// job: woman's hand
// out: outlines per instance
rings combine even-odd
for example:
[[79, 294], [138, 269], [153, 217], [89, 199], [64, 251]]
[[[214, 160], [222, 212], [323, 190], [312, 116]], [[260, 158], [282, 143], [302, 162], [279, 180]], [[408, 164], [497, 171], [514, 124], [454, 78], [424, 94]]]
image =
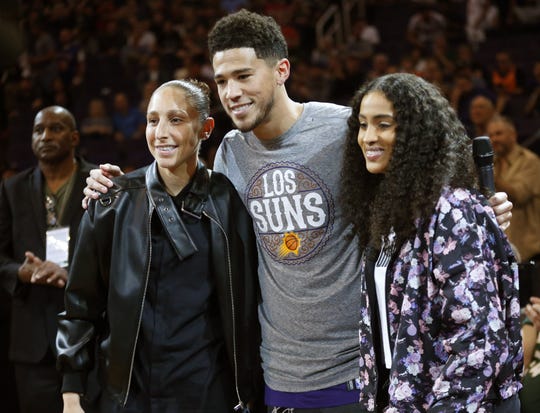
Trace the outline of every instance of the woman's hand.
[[508, 195], [504, 192], [498, 192], [489, 198], [489, 202], [496, 216], [497, 221], [499, 225], [503, 231], [507, 229], [510, 225], [510, 221], [512, 217], [512, 212], [513, 204], [508, 199]]

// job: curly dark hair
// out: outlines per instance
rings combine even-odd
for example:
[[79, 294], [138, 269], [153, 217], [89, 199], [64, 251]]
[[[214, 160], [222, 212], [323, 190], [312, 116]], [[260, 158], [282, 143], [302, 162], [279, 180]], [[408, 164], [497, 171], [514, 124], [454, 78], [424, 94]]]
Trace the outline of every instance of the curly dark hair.
[[[351, 102], [352, 112], [348, 120], [348, 130], [343, 165], [341, 173], [342, 180], [341, 201], [344, 206], [344, 217], [353, 224], [354, 232], [359, 235], [359, 245], [363, 248], [369, 244], [381, 247], [381, 240], [386, 239], [392, 230], [396, 233], [395, 245], [400, 245], [415, 232], [415, 222], [425, 225], [422, 219], [430, 216], [444, 186], [478, 188], [470, 141], [462, 124], [446, 99], [435, 86], [412, 74], [398, 73], [383, 76], [363, 85], [356, 93]], [[396, 139], [391, 160], [385, 174], [372, 174], [367, 171], [364, 157], [357, 141], [360, 105], [365, 95], [375, 91], [382, 92], [393, 105], [396, 128]]]
[[262, 15], [243, 9], [235, 13], [230, 14], [218, 20], [208, 35], [208, 46], [211, 60], [217, 52], [238, 48], [253, 48], [258, 58], [275, 62], [280, 59], [288, 57], [288, 49], [286, 41], [277, 22], [271, 17]]

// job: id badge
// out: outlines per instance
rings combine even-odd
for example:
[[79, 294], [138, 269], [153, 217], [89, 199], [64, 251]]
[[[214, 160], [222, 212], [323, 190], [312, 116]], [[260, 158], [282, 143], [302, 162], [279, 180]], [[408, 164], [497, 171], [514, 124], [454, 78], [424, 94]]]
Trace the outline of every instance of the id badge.
[[53, 262], [62, 267], [68, 267], [69, 251], [69, 227], [62, 227], [53, 229], [47, 231], [46, 236], [46, 260]]

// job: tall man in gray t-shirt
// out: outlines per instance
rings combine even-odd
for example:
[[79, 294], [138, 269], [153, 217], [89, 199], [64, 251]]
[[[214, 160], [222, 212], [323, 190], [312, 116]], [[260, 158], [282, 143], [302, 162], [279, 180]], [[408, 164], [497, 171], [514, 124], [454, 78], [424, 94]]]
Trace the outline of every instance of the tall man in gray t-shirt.
[[259, 246], [259, 274], [262, 298], [259, 311], [262, 333], [261, 353], [266, 387], [266, 405], [288, 408], [318, 408], [353, 404], [347, 411], [361, 411], [354, 382], [359, 373], [358, 361], [359, 269], [359, 251], [350, 234], [350, 229], [343, 221], [338, 199], [340, 168], [335, 164], [341, 160], [347, 119], [350, 113], [347, 108], [326, 103], [297, 103], [289, 98], [285, 85], [290, 72], [286, 43], [279, 27], [273, 19], [244, 11], [221, 18], [209, 33], [208, 44], [220, 100], [237, 128], [226, 135], [216, 155], [213, 167], [228, 176], [238, 190], [254, 220]]

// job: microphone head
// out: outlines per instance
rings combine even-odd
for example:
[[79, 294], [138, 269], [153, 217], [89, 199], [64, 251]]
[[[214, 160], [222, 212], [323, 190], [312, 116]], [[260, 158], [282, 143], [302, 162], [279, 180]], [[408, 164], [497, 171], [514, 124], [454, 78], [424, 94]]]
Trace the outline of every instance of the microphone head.
[[492, 147], [491, 142], [488, 136], [480, 136], [473, 139], [473, 155], [475, 163], [479, 167], [492, 165], [494, 155]]

